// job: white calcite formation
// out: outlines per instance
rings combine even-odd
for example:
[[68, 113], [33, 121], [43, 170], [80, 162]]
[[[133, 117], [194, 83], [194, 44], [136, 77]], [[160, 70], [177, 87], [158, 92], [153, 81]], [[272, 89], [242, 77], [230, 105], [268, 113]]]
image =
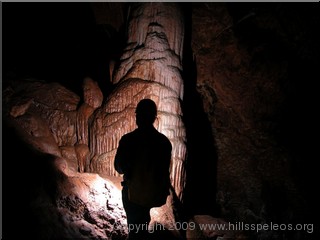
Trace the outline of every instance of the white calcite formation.
[[135, 108], [140, 99], [149, 98], [154, 100], [158, 108], [158, 114], [155, 126], [158, 130], [169, 138], [172, 144], [171, 181], [176, 193], [180, 198], [184, 187], [185, 177], [186, 133], [184, 125], [181, 118], [182, 114], [180, 103], [183, 98], [183, 81], [180, 73], [183, 69], [181, 64], [184, 34], [184, 26], [182, 14], [177, 5], [172, 3], [150, 3], [146, 4], [136, 4], [131, 7], [128, 28], [128, 40], [118, 68], [114, 70], [113, 79], [115, 89], [105, 102], [102, 107], [97, 110], [92, 118], [90, 129], [90, 150], [92, 154], [91, 159], [91, 171], [100, 172], [113, 176], [119, 176], [113, 166], [114, 158], [120, 138], [137, 127], [135, 121]]

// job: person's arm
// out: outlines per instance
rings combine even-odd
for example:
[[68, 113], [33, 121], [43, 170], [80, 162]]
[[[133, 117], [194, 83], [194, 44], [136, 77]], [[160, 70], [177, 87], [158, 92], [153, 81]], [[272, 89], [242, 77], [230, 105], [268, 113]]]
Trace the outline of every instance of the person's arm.
[[121, 174], [124, 174], [125, 157], [125, 146], [123, 138], [121, 138], [119, 142], [119, 144], [115, 158], [114, 165], [116, 171]]
[[170, 167], [172, 155], [172, 146], [170, 141], [166, 138], [165, 137], [162, 144], [161, 144], [163, 147], [162, 154], [161, 152], [162, 158], [160, 162], [161, 163], [159, 167], [162, 169], [160, 171], [162, 176], [161, 176], [166, 183], [167, 187], [169, 188], [171, 184], [170, 181]]

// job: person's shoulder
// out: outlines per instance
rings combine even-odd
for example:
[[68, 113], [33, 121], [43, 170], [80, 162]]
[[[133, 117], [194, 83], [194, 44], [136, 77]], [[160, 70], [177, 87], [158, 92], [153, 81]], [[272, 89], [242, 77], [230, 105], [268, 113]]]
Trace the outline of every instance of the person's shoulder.
[[134, 130], [125, 134], [121, 137], [121, 141], [127, 141], [133, 138], [135, 138], [136, 134], [137, 134], [136, 131], [137, 130]]
[[161, 132], [157, 132], [159, 133], [159, 137], [163, 143], [171, 146], [171, 143], [168, 137], [162, 133]]

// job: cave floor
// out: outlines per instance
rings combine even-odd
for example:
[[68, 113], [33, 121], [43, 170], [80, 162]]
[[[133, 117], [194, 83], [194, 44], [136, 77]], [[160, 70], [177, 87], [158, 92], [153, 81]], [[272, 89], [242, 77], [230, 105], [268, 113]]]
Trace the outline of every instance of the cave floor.
[[[148, 239], [156, 240], [156, 239], [194, 239], [194, 234], [200, 234], [196, 231], [192, 233], [191, 232], [191, 238], [190, 237], [190, 236], [182, 236], [186, 234], [186, 231], [185, 233], [178, 236], [174, 232], [174, 231], [165, 230], [161, 229], [163, 230], [153, 231], [155, 232], [151, 233]], [[122, 188], [121, 184], [122, 178], [122, 176], [118, 177], [116, 176], [112, 176], [102, 173], [98, 173], [100, 177], [107, 181], [112, 183], [117, 190], [119, 190], [119, 195], [120, 193]], [[73, 172], [78, 172], [78, 165], [76, 160], [66, 159], [68, 166], [69, 170]], [[190, 235], [190, 232], [189, 234], [186, 235]], [[94, 173], [94, 174], [98, 174], [96, 173]]]
[[121, 190], [122, 188], [121, 184], [122, 178], [122, 177], [111, 176], [101, 173], [97, 174], [104, 179], [106, 180], [110, 180], [117, 188], [117, 189]]

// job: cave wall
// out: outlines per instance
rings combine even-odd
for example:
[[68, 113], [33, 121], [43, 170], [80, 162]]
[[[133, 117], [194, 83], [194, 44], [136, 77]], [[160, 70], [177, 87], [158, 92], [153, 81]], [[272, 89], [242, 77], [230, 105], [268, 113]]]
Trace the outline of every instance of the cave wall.
[[[296, 5], [284, 4], [265, 5], [253, 4], [238, 4], [194, 3], [192, 11], [192, 37], [191, 44], [193, 57], [189, 60], [195, 64], [196, 88], [202, 100], [203, 110], [209, 120], [216, 150], [216, 166], [217, 185], [216, 200], [222, 216], [233, 221], [254, 222], [313, 222], [312, 213], [316, 206], [310, 190], [315, 174], [315, 162], [310, 158], [314, 145], [307, 133], [314, 131], [315, 122], [308, 117], [312, 114], [316, 94], [311, 84], [319, 75], [315, 68], [319, 51], [317, 44], [318, 38], [313, 30], [320, 25], [313, 8], [320, 9], [314, 4], [300, 8]], [[292, 236], [300, 233], [286, 233]]]

